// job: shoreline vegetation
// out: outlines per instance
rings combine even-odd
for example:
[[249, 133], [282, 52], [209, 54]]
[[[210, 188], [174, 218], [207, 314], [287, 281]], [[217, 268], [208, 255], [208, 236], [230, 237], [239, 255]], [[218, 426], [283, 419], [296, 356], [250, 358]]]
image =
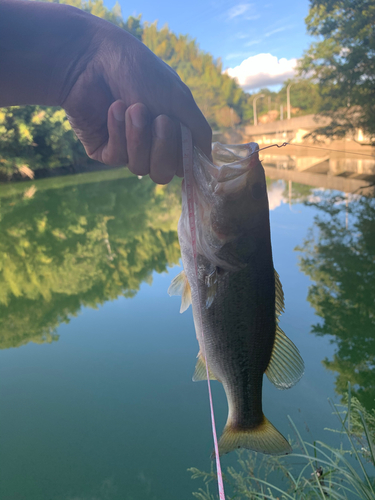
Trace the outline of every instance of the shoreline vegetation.
[[[338, 420], [337, 429], [324, 429], [340, 436], [339, 447], [332, 447], [321, 441], [312, 441], [304, 440], [293, 421], [289, 416], [292, 432], [295, 437], [293, 453], [288, 456], [268, 456], [246, 450], [237, 450], [237, 464], [233, 467], [228, 467], [223, 476], [227, 489], [227, 500], [263, 499], [278, 500], [316, 500], [320, 499], [345, 500], [372, 500], [375, 496], [375, 448], [374, 444], [375, 422], [375, 410], [367, 411], [355, 397], [351, 396], [350, 384], [344, 404], [335, 404], [330, 401], [332, 409]], [[205, 485], [192, 495], [199, 500], [216, 500], [217, 477], [212, 464], [210, 472], [203, 472], [196, 468], [188, 469], [194, 479], [202, 479]]]
[[13, 173], [8, 175], [0, 170], [0, 185], [3, 184], [26, 181], [34, 181], [49, 178], [73, 175], [102, 171], [113, 170], [117, 170], [124, 167], [110, 166], [93, 160], [87, 159], [90, 161], [80, 164], [74, 164], [59, 166], [52, 169], [47, 167], [33, 170], [29, 168], [26, 164], [22, 165]]

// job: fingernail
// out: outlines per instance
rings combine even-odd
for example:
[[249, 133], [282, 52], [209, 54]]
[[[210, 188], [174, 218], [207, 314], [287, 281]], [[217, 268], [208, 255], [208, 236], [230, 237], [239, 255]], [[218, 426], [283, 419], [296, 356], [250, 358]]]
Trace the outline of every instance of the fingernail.
[[164, 140], [169, 138], [172, 136], [173, 132], [169, 123], [159, 118], [156, 118], [154, 122], [154, 132], [157, 137]]
[[120, 122], [124, 122], [125, 120], [125, 107], [122, 105], [118, 104], [113, 107], [113, 115], [116, 120]]
[[133, 105], [129, 110], [130, 117], [133, 125], [137, 128], [145, 128], [148, 123], [148, 117], [147, 112], [143, 106]]

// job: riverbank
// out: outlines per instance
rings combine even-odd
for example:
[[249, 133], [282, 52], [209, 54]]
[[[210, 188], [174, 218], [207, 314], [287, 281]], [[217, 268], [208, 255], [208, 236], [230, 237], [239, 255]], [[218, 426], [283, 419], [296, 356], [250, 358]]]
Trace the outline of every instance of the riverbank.
[[36, 191], [41, 192], [47, 190], [65, 188], [71, 186], [78, 186], [82, 184], [89, 184], [97, 182], [105, 182], [115, 180], [119, 180], [127, 177], [131, 177], [134, 175], [126, 168], [122, 167], [120, 168], [109, 168], [95, 172], [84, 172], [68, 175], [48, 177], [36, 180], [34, 179], [27, 182], [14, 182], [0, 183], [0, 201], [19, 195], [27, 197], [33, 197]]
[[122, 167], [109, 166], [99, 162], [91, 160], [87, 161], [89, 162], [78, 165], [70, 165], [53, 168], [54, 169], [44, 168], [38, 169], [33, 171], [29, 169], [25, 171], [20, 170], [9, 176], [0, 171], [0, 184], [10, 184], [8, 183], [36, 180], [47, 178], [57, 177], [75, 174], [79, 174], [107, 170], [117, 169]]

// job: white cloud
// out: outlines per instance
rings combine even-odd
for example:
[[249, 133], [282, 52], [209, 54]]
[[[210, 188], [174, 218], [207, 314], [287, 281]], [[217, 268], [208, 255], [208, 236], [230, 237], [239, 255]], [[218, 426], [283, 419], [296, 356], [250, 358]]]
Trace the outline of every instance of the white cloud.
[[246, 43], [245, 44], [246, 48], [247, 47], [261, 43], [262, 40], [258, 39], [260, 40], [253, 40]]
[[249, 34], [248, 33], [244, 33], [240, 32], [235, 35], [235, 38], [240, 39], [245, 39], [249, 38]]
[[285, 185], [283, 181], [274, 183], [267, 189], [268, 193], [269, 210], [273, 210], [277, 208], [282, 204], [286, 202], [284, 195]]
[[278, 58], [269, 53], [263, 53], [249, 57], [243, 61], [239, 66], [225, 70], [225, 73], [234, 78], [236, 78], [240, 86], [245, 90], [249, 90], [283, 83], [286, 79], [294, 77], [295, 73], [294, 69], [297, 62], [295, 58], [287, 60], [286, 58]]
[[233, 19], [244, 14], [245, 13], [253, 6], [251, 3], [241, 3], [231, 8], [227, 11], [228, 19]]
[[290, 28], [290, 26], [285, 26], [273, 30], [266, 33], [265, 34], [265, 35], [263, 36], [268, 37], [279, 32], [285, 31], [285, 30]]
[[230, 53], [226, 56], [225, 57], [226, 60], [228, 60], [242, 58], [248, 55], [248, 52], [239, 52], [237, 53]]

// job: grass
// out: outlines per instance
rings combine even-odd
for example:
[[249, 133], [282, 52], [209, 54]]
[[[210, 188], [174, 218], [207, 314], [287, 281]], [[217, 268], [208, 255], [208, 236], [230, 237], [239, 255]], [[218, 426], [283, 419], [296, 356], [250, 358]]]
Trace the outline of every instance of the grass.
[[[245, 450], [238, 451], [237, 466], [227, 468], [224, 477], [230, 495], [227, 500], [263, 499], [280, 500], [375, 500], [375, 448], [374, 444], [375, 422], [375, 411], [371, 413], [366, 411], [354, 397], [352, 399], [349, 385], [347, 401], [344, 405], [331, 404], [338, 419], [339, 427], [330, 431], [343, 434], [343, 441], [339, 449], [334, 448], [321, 441], [308, 442], [303, 440], [293, 421], [289, 418], [296, 437], [297, 451], [286, 457], [266, 456]], [[192, 479], [202, 479], [205, 485], [192, 495], [199, 500], [217, 500], [216, 476], [212, 465], [209, 473], [193, 468], [188, 470], [192, 473]], [[294, 463], [296, 458], [300, 464], [299, 467], [291, 466], [291, 458]]]
[[32, 186], [35, 186], [36, 190], [40, 191], [52, 189], [56, 189], [83, 184], [100, 182], [109, 180], [110, 181], [132, 176], [132, 175], [127, 168], [117, 168], [113, 169], [108, 169], [91, 172], [52, 177], [35, 180], [31, 180], [19, 182], [0, 183], [0, 198], [8, 198], [23, 193]]

